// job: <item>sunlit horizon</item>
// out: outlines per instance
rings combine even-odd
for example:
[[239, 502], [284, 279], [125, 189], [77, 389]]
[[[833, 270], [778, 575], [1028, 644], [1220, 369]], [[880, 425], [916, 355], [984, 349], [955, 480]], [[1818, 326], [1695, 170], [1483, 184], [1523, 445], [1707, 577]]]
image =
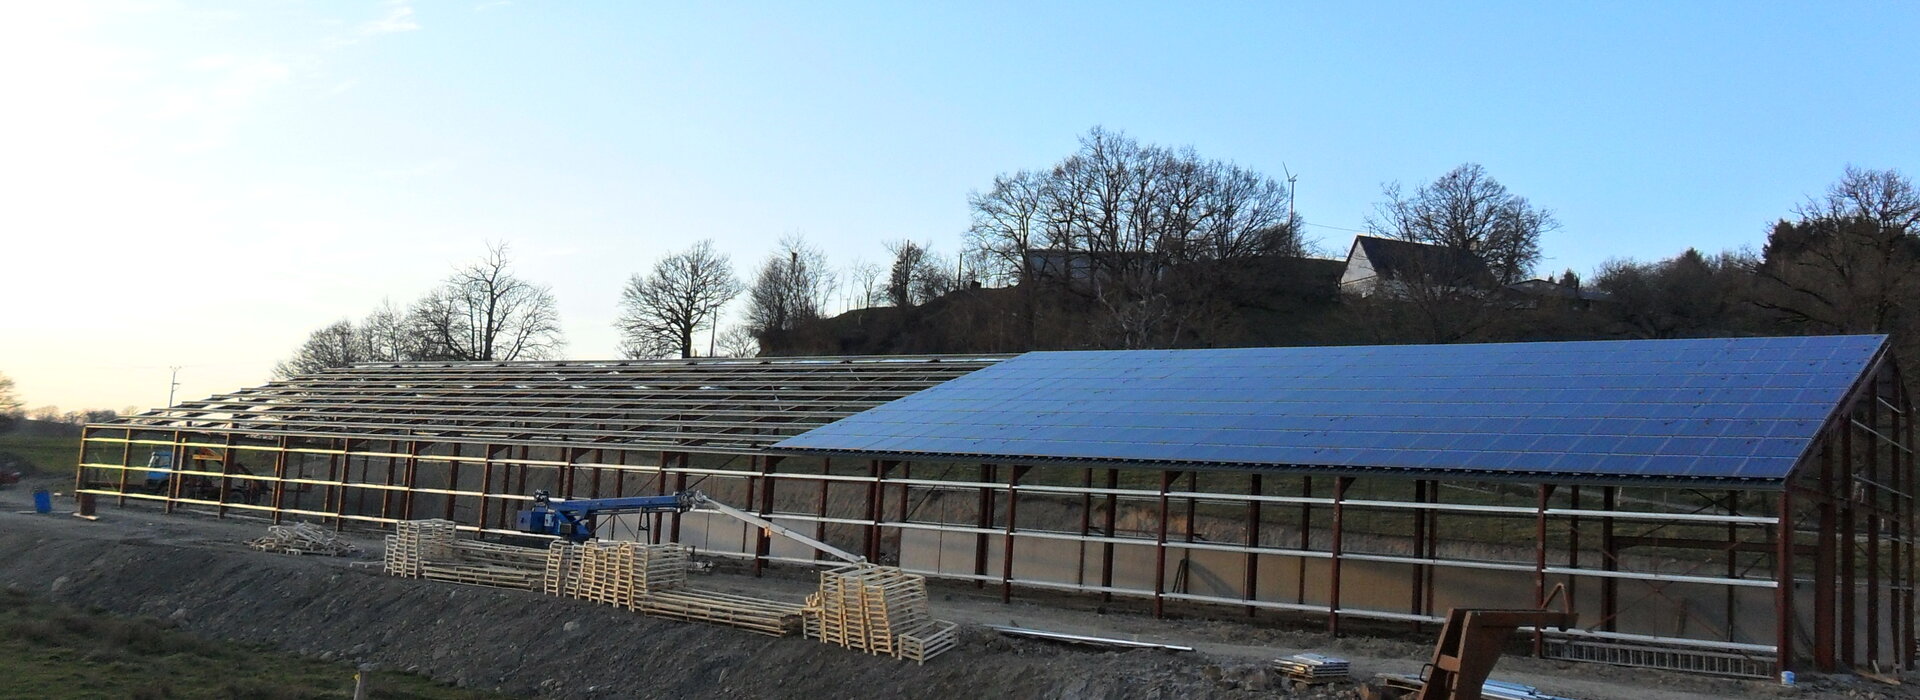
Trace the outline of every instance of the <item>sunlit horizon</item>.
[[[1605, 260], [1761, 246], [1768, 225], [1826, 188], [1848, 165], [1920, 171], [1920, 91], [1914, 83], [1920, 10], [1904, 4], [1787, 6], [1491, 4], [1463, 8], [1404, 3], [1341, 12], [1289, 6], [1112, 4], [832, 5], [373, 1], [332, 3], [146, 2], [17, 3], [0, 10], [0, 78], [12, 97], [0, 116], [1, 294], [10, 301], [0, 337], [0, 373], [13, 378], [27, 407], [143, 409], [259, 384], [317, 327], [363, 316], [385, 300], [405, 306], [494, 241], [509, 243], [520, 276], [552, 287], [572, 358], [615, 358], [618, 289], [659, 257], [710, 237], [745, 278], [783, 235], [804, 234], [839, 267], [885, 259], [882, 241], [910, 238], [952, 255], [968, 223], [967, 195], [1003, 172], [1052, 165], [1095, 125], [1298, 181], [1297, 204], [1310, 240], [1331, 257], [1343, 255], [1388, 181], [1415, 185], [1471, 161], [1560, 220], [1538, 273], [1591, 272]], [[829, 310], [854, 306], [844, 289]]]

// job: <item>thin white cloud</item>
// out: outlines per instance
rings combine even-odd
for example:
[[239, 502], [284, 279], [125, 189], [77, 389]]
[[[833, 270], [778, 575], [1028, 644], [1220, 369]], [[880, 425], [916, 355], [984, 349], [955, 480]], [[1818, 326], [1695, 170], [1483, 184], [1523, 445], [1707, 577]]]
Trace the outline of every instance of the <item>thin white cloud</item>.
[[492, 0], [480, 4], [474, 7], [475, 12], [489, 11], [494, 9], [512, 4], [511, 0]]
[[391, 5], [383, 18], [362, 24], [359, 29], [359, 33], [364, 36], [413, 31], [420, 29], [420, 25], [414, 19], [414, 9], [404, 2], [396, 2]]

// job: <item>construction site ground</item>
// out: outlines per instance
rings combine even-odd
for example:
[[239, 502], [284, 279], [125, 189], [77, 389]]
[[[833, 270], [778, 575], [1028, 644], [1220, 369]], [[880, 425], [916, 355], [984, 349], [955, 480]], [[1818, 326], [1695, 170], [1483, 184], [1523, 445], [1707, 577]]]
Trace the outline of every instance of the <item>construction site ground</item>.
[[[1377, 673], [1416, 673], [1431, 652], [1433, 630], [1418, 636], [1403, 626], [1336, 638], [1277, 620], [1236, 621], [1231, 610], [1213, 608], [1207, 616], [1158, 619], [1132, 611], [1100, 611], [1088, 596], [1038, 597], [1026, 590], [1004, 605], [996, 588], [937, 582], [932, 591], [934, 615], [962, 623], [962, 644], [923, 666], [829, 646], [796, 636], [777, 639], [733, 629], [651, 618], [601, 605], [535, 593], [388, 577], [379, 573], [379, 532], [346, 532], [363, 550], [355, 557], [288, 556], [251, 551], [243, 542], [265, 533], [265, 521], [237, 516], [224, 519], [102, 504], [98, 522], [70, 517], [71, 500], [59, 499], [55, 515], [29, 515], [31, 482], [0, 492], [0, 587], [119, 614], [167, 619], [199, 637], [259, 643], [321, 658], [414, 672], [470, 688], [562, 698], [695, 697], [966, 697], [1051, 698], [1355, 697], [1353, 684], [1290, 688], [1264, 666], [1273, 658], [1306, 650], [1349, 658], [1361, 680]], [[1920, 674], [1897, 685], [1852, 676], [1818, 677], [1804, 673], [1795, 685], [1508, 656], [1493, 676], [1568, 697], [1655, 700], [1740, 697], [1920, 698]], [[732, 572], [723, 564], [719, 572], [698, 577], [695, 585], [712, 590], [799, 601], [815, 584], [805, 570], [779, 571], [759, 579]], [[1191, 646], [1195, 652], [1103, 651], [1003, 637], [980, 627], [990, 624]], [[36, 480], [56, 491], [65, 487], [58, 481]]]

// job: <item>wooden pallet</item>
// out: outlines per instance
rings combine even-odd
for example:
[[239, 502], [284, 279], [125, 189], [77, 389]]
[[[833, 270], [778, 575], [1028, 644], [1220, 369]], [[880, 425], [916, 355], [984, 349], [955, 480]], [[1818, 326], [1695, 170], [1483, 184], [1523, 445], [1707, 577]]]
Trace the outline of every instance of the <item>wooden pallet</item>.
[[546, 551], [532, 548], [477, 541], [460, 540], [453, 543], [453, 553], [459, 560], [477, 563], [486, 563], [523, 569], [536, 570], [544, 568], [547, 555]]
[[581, 547], [561, 541], [551, 543], [547, 552], [543, 574], [543, 590], [546, 594], [562, 597], [579, 597], [578, 586], [578, 570], [581, 558]]
[[866, 565], [850, 565], [821, 572], [819, 590], [809, 597], [803, 611], [801, 630], [806, 636], [847, 648], [922, 662], [956, 646], [957, 638], [954, 624], [933, 619], [929, 608], [924, 577], [905, 573], [897, 568]]
[[473, 585], [530, 590], [536, 589], [540, 573], [532, 570], [484, 565], [468, 565], [427, 563], [422, 566], [421, 578]]
[[897, 658], [911, 660], [922, 665], [928, 660], [957, 646], [958, 638], [956, 623], [938, 620], [932, 620], [912, 631], [901, 633], [898, 637], [900, 648]]
[[656, 616], [719, 624], [775, 636], [786, 636], [802, 625], [802, 606], [790, 603], [690, 589], [653, 592], [647, 596], [640, 608], [643, 613]]

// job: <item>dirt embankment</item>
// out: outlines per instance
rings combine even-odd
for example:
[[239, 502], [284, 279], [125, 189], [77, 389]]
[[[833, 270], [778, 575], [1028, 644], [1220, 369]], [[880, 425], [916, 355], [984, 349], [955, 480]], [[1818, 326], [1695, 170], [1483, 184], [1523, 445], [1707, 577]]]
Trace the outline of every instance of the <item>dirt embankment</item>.
[[1090, 653], [972, 633], [962, 647], [922, 667], [840, 649], [797, 638], [771, 638], [715, 627], [646, 618], [593, 604], [526, 593], [397, 579], [320, 560], [260, 554], [236, 547], [187, 546], [146, 535], [103, 538], [60, 534], [84, 523], [0, 515], [0, 585], [114, 612], [171, 619], [198, 635], [264, 643], [286, 650], [422, 673], [469, 687], [571, 698], [680, 697], [935, 697], [1162, 698], [1266, 696], [1267, 681], [1251, 664], [1150, 652]]
[[[240, 544], [265, 529], [258, 520], [225, 520], [103, 505], [101, 522], [17, 514], [27, 504], [24, 490], [0, 491], [0, 586], [123, 614], [169, 619], [202, 638], [249, 641], [324, 658], [412, 671], [468, 687], [564, 698], [702, 697], [868, 697], [1151, 698], [1354, 697], [1354, 686], [1291, 691], [1259, 669], [1265, 660], [1293, 651], [1325, 651], [1352, 658], [1358, 675], [1418, 670], [1432, 639], [1380, 639], [1358, 635], [1337, 639], [1260, 624], [1097, 613], [1075, 597], [1049, 606], [1028, 592], [1008, 606], [990, 591], [943, 585], [936, 590], [936, 615], [966, 624], [962, 645], [922, 667], [795, 638], [771, 638], [723, 628], [649, 618], [595, 604], [530, 593], [391, 578], [339, 559], [261, 554]], [[1767, 683], [1509, 657], [1495, 675], [1573, 697], [1675, 700], [1727, 697], [1919, 697], [1920, 673], [1897, 687], [1840, 678], [1812, 679], [1791, 690]], [[1194, 645], [1198, 653], [1105, 653], [997, 637], [977, 626], [990, 623]], [[803, 573], [759, 579], [718, 574], [697, 579], [696, 585], [730, 592], [797, 600], [810, 587]], [[361, 561], [377, 560], [378, 540], [349, 533], [371, 553]]]

